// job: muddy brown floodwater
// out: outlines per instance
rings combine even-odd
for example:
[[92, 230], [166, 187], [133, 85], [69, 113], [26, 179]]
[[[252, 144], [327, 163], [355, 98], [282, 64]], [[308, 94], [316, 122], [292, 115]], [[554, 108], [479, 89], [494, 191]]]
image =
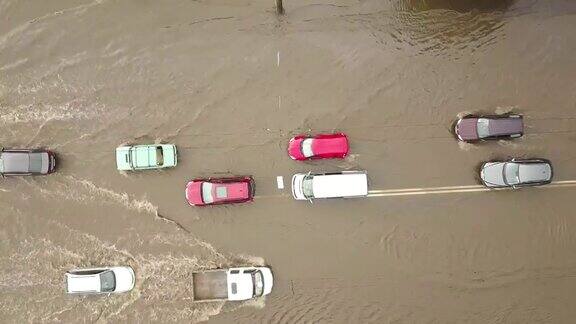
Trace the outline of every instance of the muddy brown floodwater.
[[[371, 191], [477, 185], [476, 169], [483, 160], [511, 157], [541, 157], [553, 160], [556, 181], [576, 181], [576, 2], [569, 0], [534, 1], [302, 0], [284, 1], [285, 15], [277, 17], [273, 0], [148, 1], [134, 0], [0, 0], [0, 144], [5, 147], [46, 147], [56, 151], [60, 160], [58, 173], [45, 177], [1, 179], [0, 186], [0, 312], [3, 322], [194, 322], [208, 319], [218, 323], [571, 323], [576, 315], [576, 221], [573, 202], [576, 188], [572, 185], [501, 192], [463, 191], [416, 195], [377, 195], [365, 199], [318, 201], [312, 204], [292, 200], [289, 189], [276, 189], [276, 176], [284, 176], [287, 183], [294, 172], [367, 169]], [[276, 278], [273, 292], [267, 298], [245, 303], [192, 303], [191, 272], [204, 269], [249, 264], [271, 264]], [[251, 204], [211, 208], [190, 208], [182, 194], [187, 180], [197, 176], [253, 174], [258, 198]], [[514, 141], [460, 146], [449, 131], [455, 117], [467, 112], [500, 113], [510, 111], [525, 114], [526, 136]], [[137, 286], [131, 293], [107, 297], [71, 297], [64, 294], [64, 272], [72, 267], [130, 264], [137, 273]], [[175, 142], [179, 150], [179, 167], [167, 171], [124, 174], [115, 169], [114, 148], [121, 143]], [[352, 154], [346, 160], [297, 163], [286, 157], [285, 144], [292, 135], [307, 132], [344, 131], [350, 136]]]

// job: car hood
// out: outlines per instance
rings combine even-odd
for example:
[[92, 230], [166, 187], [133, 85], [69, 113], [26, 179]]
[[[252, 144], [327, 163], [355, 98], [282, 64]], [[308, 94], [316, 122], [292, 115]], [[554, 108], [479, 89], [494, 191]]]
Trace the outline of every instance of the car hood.
[[482, 167], [481, 174], [481, 178], [487, 186], [506, 186], [503, 176], [503, 170], [505, 163], [501, 162], [491, 162], [485, 163]]
[[477, 131], [477, 124], [478, 118], [466, 118], [458, 120], [455, 131], [460, 140], [466, 141], [471, 140], [475, 140], [479, 139]]
[[291, 158], [295, 160], [302, 160], [306, 159], [301, 150], [302, 141], [305, 139], [301, 137], [293, 137], [289, 142], [288, 149], [288, 153]]
[[176, 146], [171, 144], [164, 144], [163, 146], [162, 144], [163, 160], [163, 166], [166, 167], [172, 167], [176, 166], [177, 162], [177, 153]]
[[202, 188], [202, 181], [191, 181], [187, 184], [185, 192], [186, 198], [189, 203], [193, 205], [204, 205], [204, 203], [202, 199], [201, 186]]
[[[246, 182], [236, 182], [234, 183], [218, 184], [214, 184], [213, 191], [213, 195], [216, 199], [220, 201], [227, 200], [236, 200], [249, 199], [251, 194], [249, 184]], [[222, 191], [222, 195], [218, 193]]]
[[114, 292], [126, 292], [132, 290], [135, 284], [135, 275], [133, 269], [129, 267], [113, 267], [111, 270], [114, 272], [116, 285]]
[[297, 200], [306, 200], [306, 198], [302, 190], [302, 182], [306, 174], [295, 174], [292, 178], [292, 191], [293, 197]]

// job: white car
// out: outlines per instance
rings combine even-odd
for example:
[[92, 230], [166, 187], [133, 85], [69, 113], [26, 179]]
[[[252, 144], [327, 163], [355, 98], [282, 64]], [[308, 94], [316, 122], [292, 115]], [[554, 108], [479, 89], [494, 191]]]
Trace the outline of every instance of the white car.
[[71, 270], [66, 273], [67, 293], [74, 294], [94, 294], [117, 293], [127, 292], [133, 289], [135, 282], [135, 275], [133, 269], [128, 266], [119, 266], [115, 267], [107, 267], [99, 268], [79, 269]]

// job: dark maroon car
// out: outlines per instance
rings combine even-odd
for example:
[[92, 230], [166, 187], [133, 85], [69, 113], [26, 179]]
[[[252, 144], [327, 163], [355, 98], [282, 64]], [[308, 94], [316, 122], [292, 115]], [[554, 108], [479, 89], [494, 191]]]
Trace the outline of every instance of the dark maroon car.
[[455, 133], [459, 140], [467, 142], [470, 142], [482, 140], [499, 139], [521, 137], [523, 134], [523, 118], [519, 115], [504, 115], [500, 116], [467, 116], [458, 120], [455, 127]]

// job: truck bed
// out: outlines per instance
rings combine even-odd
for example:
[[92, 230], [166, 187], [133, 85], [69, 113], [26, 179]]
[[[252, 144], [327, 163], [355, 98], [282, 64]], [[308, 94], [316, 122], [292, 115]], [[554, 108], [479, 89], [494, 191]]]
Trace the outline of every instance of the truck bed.
[[224, 299], [228, 299], [227, 276], [226, 271], [222, 270], [216, 271], [208, 271], [200, 273], [193, 273], [193, 282], [194, 300], [203, 300]]

